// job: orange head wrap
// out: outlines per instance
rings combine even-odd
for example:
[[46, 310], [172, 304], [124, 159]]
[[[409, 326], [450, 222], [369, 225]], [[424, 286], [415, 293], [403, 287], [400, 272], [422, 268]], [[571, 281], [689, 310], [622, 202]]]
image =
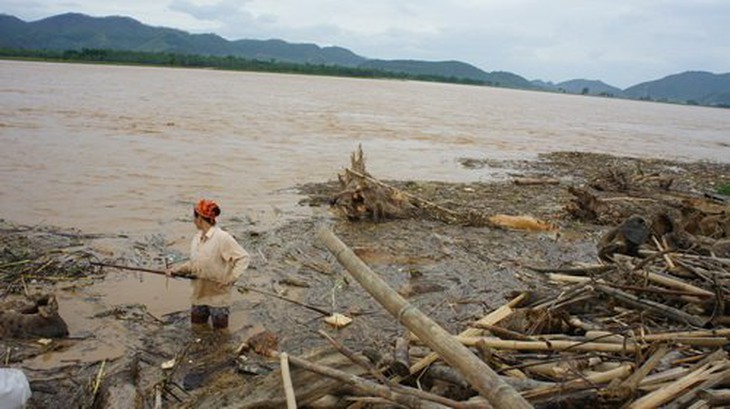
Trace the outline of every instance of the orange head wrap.
[[220, 215], [221, 212], [219, 206], [213, 201], [209, 200], [201, 199], [197, 204], [194, 209], [197, 214], [209, 220], [214, 223], [216, 216]]

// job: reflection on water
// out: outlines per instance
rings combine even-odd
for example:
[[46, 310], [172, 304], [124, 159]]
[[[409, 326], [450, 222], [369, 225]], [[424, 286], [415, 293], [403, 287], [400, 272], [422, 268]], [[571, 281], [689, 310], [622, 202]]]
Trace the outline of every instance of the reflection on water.
[[[561, 150], [591, 151], [622, 155], [730, 161], [730, 116], [726, 110], [448, 84], [178, 69], [0, 61], [0, 218], [23, 224], [45, 224], [79, 228], [88, 233], [121, 234], [137, 237], [162, 233], [177, 251], [186, 252], [194, 228], [190, 220], [191, 205], [202, 196], [217, 199], [223, 210], [221, 224], [267, 227], [282, 219], [306, 215], [311, 210], [296, 205], [299, 198], [291, 187], [301, 183], [332, 180], [348, 163], [349, 153], [362, 143], [371, 172], [380, 178], [458, 181], [474, 181], [495, 177], [493, 168], [467, 169], [459, 166], [458, 158], [529, 159], [539, 153]], [[88, 295], [66, 293], [59, 299], [64, 317], [71, 316], [71, 332], [92, 331], [109, 343], [104, 351], [114, 354], [126, 347], [113, 333], [120, 329], [99, 328], [91, 318], [99, 307], [140, 302], [156, 317], [189, 307], [188, 284], [161, 278], [114, 275], [84, 291], [100, 295], [106, 305], [83, 301]], [[242, 310], [232, 315], [233, 328], [245, 326], [247, 317]]]

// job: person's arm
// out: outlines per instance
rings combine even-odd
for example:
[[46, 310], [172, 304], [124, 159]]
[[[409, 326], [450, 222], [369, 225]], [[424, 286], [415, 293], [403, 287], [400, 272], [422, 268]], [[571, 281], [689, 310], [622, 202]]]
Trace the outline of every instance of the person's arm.
[[195, 278], [193, 263], [189, 260], [174, 266], [167, 268], [168, 275], [174, 275], [187, 277], [191, 277]]
[[241, 277], [243, 273], [248, 267], [250, 263], [250, 255], [233, 237], [229, 235], [222, 248], [221, 256], [227, 261], [233, 263], [233, 265], [230, 273], [224, 280], [226, 285], [232, 285]]

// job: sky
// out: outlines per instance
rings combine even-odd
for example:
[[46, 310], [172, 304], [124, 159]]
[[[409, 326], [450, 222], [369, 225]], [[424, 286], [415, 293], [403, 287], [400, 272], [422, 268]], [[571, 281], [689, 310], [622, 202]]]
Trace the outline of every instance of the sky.
[[215, 33], [229, 40], [248, 39], [280, 39], [290, 42], [344, 47], [363, 57], [381, 59], [412, 59], [432, 61], [458, 60], [471, 64], [485, 71], [509, 71], [531, 80], [539, 79], [556, 83], [573, 79], [599, 80], [623, 89], [636, 84], [691, 70], [730, 73], [730, 29], [726, 29], [730, 16], [730, 0], [366, 0], [129, 0], [114, 2], [107, 0], [0, 0], [0, 13], [12, 15], [26, 21], [34, 21], [57, 14], [76, 12], [98, 17], [115, 15], [131, 17], [145, 24], [179, 29], [193, 33]]

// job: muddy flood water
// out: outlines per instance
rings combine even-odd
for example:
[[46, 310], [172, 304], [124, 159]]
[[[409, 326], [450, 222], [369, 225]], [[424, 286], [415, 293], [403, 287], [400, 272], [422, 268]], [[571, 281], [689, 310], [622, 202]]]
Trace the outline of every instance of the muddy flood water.
[[[460, 159], [521, 159], [552, 151], [587, 151], [625, 156], [730, 162], [730, 116], [726, 110], [448, 84], [158, 68], [0, 61], [0, 219], [24, 225], [45, 225], [73, 228], [102, 237], [94, 242], [100, 252], [113, 255], [123, 246], [153, 242], [170, 249], [171, 254], [185, 254], [194, 228], [190, 221], [192, 203], [203, 196], [216, 199], [223, 209], [222, 227], [261, 231], [311, 214], [312, 209], [298, 204], [297, 184], [331, 181], [348, 163], [348, 155], [361, 143], [368, 158], [368, 170], [382, 179], [472, 182], [504, 177], [505, 169], [462, 167]], [[102, 344], [91, 350], [70, 349], [61, 354], [45, 355], [23, 365], [42, 367], [70, 361], [94, 360], [117, 355], [127, 346], [117, 330], [88, 318], [115, 305], [141, 303], [156, 317], [187, 309], [190, 289], [186, 282], [147, 275], [122, 273], [78, 291], [59, 293], [59, 304], [73, 335], [95, 333]], [[233, 314], [232, 331], [251, 325], [244, 313]], [[161, 263], [138, 254], [137, 261], [142, 265]]]

